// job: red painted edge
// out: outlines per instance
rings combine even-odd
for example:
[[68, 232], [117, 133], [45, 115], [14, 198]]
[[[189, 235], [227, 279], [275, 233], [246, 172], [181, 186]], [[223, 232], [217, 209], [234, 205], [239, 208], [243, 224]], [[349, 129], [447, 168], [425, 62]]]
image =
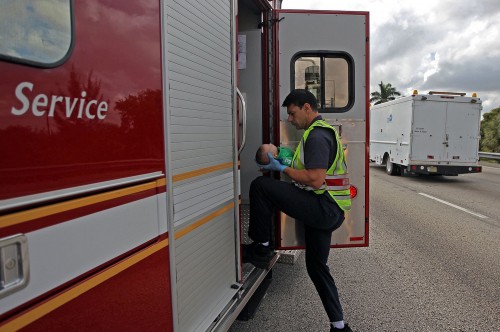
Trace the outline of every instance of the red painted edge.
[[366, 146], [365, 169], [365, 246], [369, 246], [369, 206], [370, 208], [369, 199], [369, 150], [370, 128], [369, 100], [370, 74], [370, 66], [369, 68], [370, 60], [370, 25], [369, 14], [367, 11], [365, 14], [366, 19], [365, 28], [366, 40], [365, 49], [366, 55], [365, 60], [366, 74], [366, 93], [366, 99], [365, 103], [366, 113]]
[[[274, 140], [274, 142], [280, 142], [279, 112], [280, 104], [280, 93], [279, 89], [280, 85], [279, 74], [279, 24], [274, 24], [273, 37], [273, 56], [274, 76], [273, 89], [274, 87], [273, 95], [274, 99], [273, 108]], [[278, 209], [275, 213], [274, 223], [279, 227], [275, 227], [275, 246], [281, 249], [281, 221]], [[273, 20], [278, 20], [280, 10], [275, 10], [272, 15]]]
[[[264, 25], [261, 43], [263, 63], [262, 64], [263, 90], [263, 96], [262, 107], [263, 113], [262, 117], [263, 129], [263, 138], [265, 142], [269, 141], [269, 132], [270, 134], [269, 121], [270, 116], [269, 107], [269, 52], [268, 47], [269, 37], [268, 28]], [[263, 12], [263, 16], [264, 22], [268, 22], [271, 18], [269, 16], [269, 12]]]

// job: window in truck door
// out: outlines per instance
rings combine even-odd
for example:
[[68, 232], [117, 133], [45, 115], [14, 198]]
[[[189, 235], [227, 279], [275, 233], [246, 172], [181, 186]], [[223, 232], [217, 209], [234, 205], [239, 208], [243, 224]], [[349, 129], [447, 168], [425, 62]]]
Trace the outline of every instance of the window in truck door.
[[294, 89], [298, 88], [305, 89], [312, 92], [318, 100], [318, 108], [320, 112], [331, 113], [347, 112], [352, 106], [354, 102], [354, 67], [352, 57], [348, 54], [344, 52], [314, 51], [309, 52], [299, 52], [293, 56], [291, 66], [291, 85]]
[[72, 21], [71, 16], [72, 6], [70, 0], [47, 0], [43, 1], [25, 0], [1, 0], [0, 5], [0, 29], [1, 33], [0, 44], [0, 58], [8, 61], [22, 63], [39, 67], [54, 67], [64, 62], [71, 48], [72, 38]]

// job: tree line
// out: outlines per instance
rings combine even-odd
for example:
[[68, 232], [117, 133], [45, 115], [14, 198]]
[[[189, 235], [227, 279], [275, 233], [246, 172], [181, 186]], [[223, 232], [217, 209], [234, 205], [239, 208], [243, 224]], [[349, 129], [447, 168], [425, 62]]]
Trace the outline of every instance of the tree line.
[[[481, 122], [480, 131], [481, 139], [480, 137], [479, 151], [500, 153], [500, 106], [483, 115], [483, 119]], [[377, 105], [395, 99], [402, 94], [389, 83], [385, 84], [381, 81], [379, 85], [379, 91], [375, 91], [371, 93], [370, 103]]]

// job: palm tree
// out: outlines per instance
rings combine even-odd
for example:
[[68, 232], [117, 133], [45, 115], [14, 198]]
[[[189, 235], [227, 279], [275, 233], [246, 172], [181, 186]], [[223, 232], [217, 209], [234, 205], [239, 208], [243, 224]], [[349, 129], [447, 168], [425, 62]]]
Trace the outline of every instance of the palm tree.
[[379, 85], [380, 89], [380, 93], [379, 91], [373, 92], [371, 94], [370, 102], [375, 102], [375, 105], [380, 104], [386, 102], [390, 100], [394, 100], [396, 95], [397, 96], [401, 96], [401, 93], [397, 91], [396, 90], [390, 83], [385, 84], [381, 81]]

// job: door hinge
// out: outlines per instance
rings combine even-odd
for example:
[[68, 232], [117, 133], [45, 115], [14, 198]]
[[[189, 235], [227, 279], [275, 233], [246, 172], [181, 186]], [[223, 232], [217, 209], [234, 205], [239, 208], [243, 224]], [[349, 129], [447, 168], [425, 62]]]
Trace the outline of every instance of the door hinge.
[[279, 19], [276, 18], [270, 19], [266, 21], [261, 22], [258, 24], [258, 28], [266, 27], [270, 25], [278, 23], [285, 19], [285, 17], [283, 17]]

